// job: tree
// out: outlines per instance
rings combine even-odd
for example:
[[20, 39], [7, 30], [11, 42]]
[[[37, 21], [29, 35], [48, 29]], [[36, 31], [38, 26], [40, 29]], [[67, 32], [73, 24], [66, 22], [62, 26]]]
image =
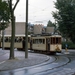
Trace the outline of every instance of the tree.
[[3, 30], [8, 27], [8, 23], [10, 22], [10, 15], [9, 6], [7, 2], [5, 1], [0, 0], [0, 30]]
[[57, 31], [57, 27], [56, 23], [57, 22], [53, 23], [49, 20], [47, 26], [48, 27], [54, 27], [54, 35]]
[[11, 37], [11, 41], [10, 54], [9, 59], [14, 59], [14, 46], [15, 34], [15, 20], [14, 11], [19, 1], [20, 0], [17, 0], [13, 8], [12, 5], [12, 0], [9, 0], [9, 4], [11, 16], [11, 24], [12, 30]]
[[0, 32], [2, 29], [2, 34], [3, 32], [2, 37], [3, 38], [2, 45], [2, 49], [4, 49], [4, 32], [5, 28], [9, 27], [8, 26], [9, 21], [10, 23], [10, 17], [9, 4], [5, 1], [0, 0]]
[[49, 20], [47, 26], [48, 27], [55, 27], [55, 24], [53, 23]]
[[75, 29], [75, 1], [71, 0], [58, 0], [53, 4], [55, 4], [55, 8], [58, 10], [55, 12], [53, 12], [53, 16], [57, 22], [58, 24], [58, 28], [62, 35], [67, 38], [71, 38], [70, 39], [74, 44], [75, 42], [75, 38], [74, 40], [75, 36], [75, 33], [74, 35]]

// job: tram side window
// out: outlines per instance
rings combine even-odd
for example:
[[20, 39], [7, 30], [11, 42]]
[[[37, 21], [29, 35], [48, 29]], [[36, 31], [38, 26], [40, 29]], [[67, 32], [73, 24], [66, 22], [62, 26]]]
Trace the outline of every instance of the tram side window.
[[33, 43], [36, 44], [38, 44], [38, 39], [33, 39]]
[[52, 43], [52, 38], [50, 39], [51, 41], [51, 45]]
[[[4, 37], [4, 42], [8, 42], [8, 37]], [[3, 40], [3, 38], [1, 38], [1, 43]]]
[[59, 42], [61, 45], [61, 38], [59, 38]]
[[15, 42], [22, 42], [22, 37], [15, 37]]
[[44, 44], [45, 42], [45, 40], [43, 39], [35, 39], [34, 38], [33, 43], [38, 44]]
[[45, 39], [43, 39], [43, 45], [45, 43]]
[[40, 44], [44, 44], [45, 40], [43, 39], [39, 39], [38, 42]]
[[19, 37], [17, 41], [20, 42], [22, 42], [22, 37]]
[[15, 42], [17, 42], [17, 38], [15, 36]]
[[37, 43], [42, 44], [42, 39], [37, 40], [40, 42]]
[[28, 36], [28, 42], [30, 42], [30, 38]]
[[22, 37], [19, 37], [19, 42], [22, 42]]
[[35, 44], [35, 39], [33, 39], [33, 44]]
[[53, 39], [53, 42], [51, 43], [56, 44], [56, 42], [55, 38], [51, 38]]
[[51, 44], [55, 44], [55, 38], [51, 38]]
[[56, 44], [60, 44], [61, 42], [61, 38], [56, 38]]
[[4, 39], [5, 42], [8, 42], [9, 40], [8, 36], [7, 38], [6, 36]]
[[9, 37], [9, 42], [11, 42], [11, 37]]
[[[9, 37], [4, 37], [4, 42], [9, 42]], [[1, 43], [3, 40], [3, 38], [1, 38]]]
[[37, 44], [38, 43], [38, 39], [35, 39], [35, 43]]

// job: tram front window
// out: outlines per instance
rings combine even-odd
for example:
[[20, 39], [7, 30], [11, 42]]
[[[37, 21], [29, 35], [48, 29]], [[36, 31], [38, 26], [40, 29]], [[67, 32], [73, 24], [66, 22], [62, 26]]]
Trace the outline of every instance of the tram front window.
[[61, 38], [57, 37], [53, 38], [51, 38], [51, 44], [61, 44]]
[[59, 42], [59, 38], [56, 38], [56, 44], [60, 43]]

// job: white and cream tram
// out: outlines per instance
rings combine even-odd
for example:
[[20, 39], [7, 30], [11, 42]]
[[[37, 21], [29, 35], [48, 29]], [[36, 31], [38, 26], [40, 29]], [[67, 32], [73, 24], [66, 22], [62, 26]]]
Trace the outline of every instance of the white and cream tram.
[[61, 41], [61, 35], [49, 35], [51, 36], [47, 35], [48, 36], [43, 35], [45, 36], [35, 36], [31, 37], [32, 41], [30, 48], [31, 50], [38, 51], [48, 52], [52, 53], [61, 52], [62, 48]]
[[[25, 45], [25, 42], [22, 41], [25, 40], [25, 35], [15, 35], [14, 46], [14, 48], [20, 49], [24, 49]], [[4, 35], [4, 48], [10, 48], [11, 40], [11, 35]], [[28, 49], [30, 49], [30, 35], [28, 35]], [[2, 46], [2, 36], [1, 38], [1, 48]]]
[[[61, 35], [40, 35], [32, 36], [28, 35], [28, 49], [38, 52], [52, 53], [61, 52], [62, 48], [61, 39], [62, 39]], [[14, 48], [17, 48], [19, 50], [24, 50], [25, 48], [25, 41], [22, 40], [25, 40], [25, 35], [15, 35], [14, 46]], [[11, 35], [4, 35], [4, 48], [10, 48], [10, 46], [11, 42], [10, 44], [11, 39]], [[1, 42], [1, 46], [0, 47], [2, 47], [2, 41]], [[0, 39], [2, 40], [2, 38]]]

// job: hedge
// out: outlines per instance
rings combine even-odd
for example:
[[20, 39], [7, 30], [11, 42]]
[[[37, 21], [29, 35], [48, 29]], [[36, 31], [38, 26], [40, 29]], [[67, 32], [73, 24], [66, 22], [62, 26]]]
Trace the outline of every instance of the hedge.
[[67, 42], [66, 44], [66, 42], [62, 42], [62, 48], [65, 49], [65, 45], [67, 44], [68, 45], [68, 49], [75, 49], [75, 44], [71, 42]]

